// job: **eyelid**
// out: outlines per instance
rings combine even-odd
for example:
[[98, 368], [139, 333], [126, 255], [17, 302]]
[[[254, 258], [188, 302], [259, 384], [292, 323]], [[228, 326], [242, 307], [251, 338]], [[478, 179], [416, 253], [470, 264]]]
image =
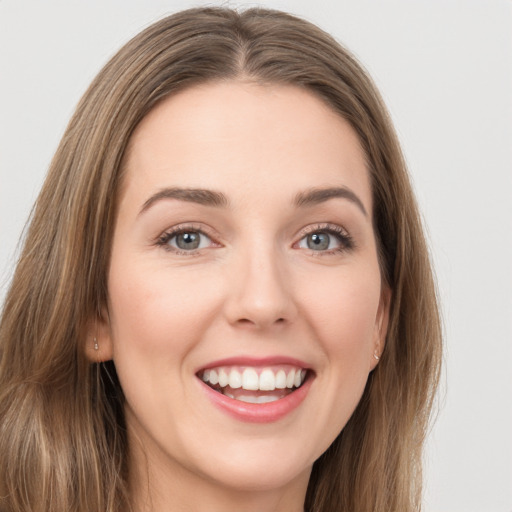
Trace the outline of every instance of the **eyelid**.
[[309, 234], [319, 231], [327, 231], [344, 234], [349, 237], [348, 231], [343, 227], [338, 224], [326, 222], [321, 222], [323, 223], [318, 223], [309, 225], [305, 227], [300, 230], [297, 236], [299, 237], [303, 237]]
[[323, 222], [309, 225], [301, 229], [298, 233], [296, 237], [299, 240], [310, 234], [317, 232], [324, 232], [333, 233], [345, 237], [350, 238], [349, 232], [343, 227], [338, 224], [331, 223]]
[[294, 248], [298, 248], [298, 244], [308, 235], [318, 232], [324, 232], [336, 236], [340, 242], [340, 247], [329, 249], [322, 251], [314, 251], [310, 249], [309, 251], [317, 256], [342, 252], [351, 250], [355, 248], [355, 243], [349, 232], [343, 227], [338, 224], [324, 222], [322, 223], [312, 224], [307, 226], [300, 230], [296, 237], [297, 241], [293, 245]]
[[176, 236], [185, 232], [197, 232], [206, 237], [210, 240], [212, 246], [221, 247], [220, 243], [216, 241], [217, 236], [212, 229], [206, 226], [188, 222], [189, 223], [184, 223], [178, 224], [167, 229], [157, 236], [158, 237], [154, 240], [154, 244], [161, 247], [165, 250], [180, 255], [185, 255], [189, 256], [196, 255], [205, 248], [200, 248], [193, 250], [182, 250], [176, 247], [169, 245], [169, 241]]

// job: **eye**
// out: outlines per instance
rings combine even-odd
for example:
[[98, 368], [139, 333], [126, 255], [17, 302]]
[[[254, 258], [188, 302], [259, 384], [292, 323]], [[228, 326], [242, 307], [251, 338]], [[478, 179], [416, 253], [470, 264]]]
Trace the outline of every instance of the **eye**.
[[316, 251], [323, 251], [338, 248], [340, 244], [337, 238], [326, 232], [318, 232], [309, 234], [299, 241], [299, 248], [305, 248], [310, 249]]
[[339, 252], [353, 248], [353, 243], [349, 234], [339, 226], [325, 227], [315, 227], [299, 240], [297, 247], [303, 249], [308, 249], [317, 252], [324, 252], [328, 253]]
[[192, 232], [186, 232], [180, 233], [174, 236], [169, 240], [169, 244], [183, 250], [194, 250], [199, 248], [204, 245], [204, 239], [208, 237], [198, 232]]
[[163, 234], [158, 241], [158, 245], [164, 246], [168, 250], [173, 250], [179, 253], [191, 252], [205, 248], [206, 248], [212, 245], [212, 240], [205, 234], [199, 230], [195, 229], [180, 229], [178, 230], [172, 230]]

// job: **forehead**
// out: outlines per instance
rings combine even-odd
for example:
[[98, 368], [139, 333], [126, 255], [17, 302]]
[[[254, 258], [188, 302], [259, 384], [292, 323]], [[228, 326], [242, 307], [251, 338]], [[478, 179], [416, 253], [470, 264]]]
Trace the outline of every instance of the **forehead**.
[[210, 188], [222, 191], [228, 195], [251, 197], [259, 194], [280, 197], [309, 187], [348, 186], [360, 196], [368, 211], [371, 211], [371, 195], [365, 157], [356, 133], [346, 121], [312, 93], [296, 86], [280, 85], [261, 85], [253, 83], [234, 81], [207, 84], [187, 89], [164, 100], [145, 117], [132, 136], [125, 161], [125, 181], [122, 196], [154, 192], [158, 188], [173, 186]]

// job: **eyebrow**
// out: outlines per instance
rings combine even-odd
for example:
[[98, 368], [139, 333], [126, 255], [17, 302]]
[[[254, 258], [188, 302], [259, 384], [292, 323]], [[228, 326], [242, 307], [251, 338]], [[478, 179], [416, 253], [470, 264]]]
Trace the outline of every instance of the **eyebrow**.
[[184, 188], [174, 187], [172, 188], [165, 188], [152, 195], [143, 205], [139, 214], [139, 215], [148, 210], [152, 205], [161, 200], [166, 199], [177, 199], [183, 201], [195, 203], [207, 206], [222, 207], [228, 206], [228, 199], [223, 193], [206, 189], [192, 188]]
[[[139, 213], [139, 215], [148, 210], [152, 205], [161, 200], [166, 199], [175, 199], [207, 206], [220, 207], [227, 207], [229, 204], [227, 197], [221, 192], [206, 189], [194, 188], [185, 188], [174, 187], [170, 188], [165, 188], [152, 195], [143, 205]], [[300, 192], [295, 197], [293, 202], [296, 207], [304, 207], [311, 206], [325, 202], [333, 198], [341, 198], [349, 200], [357, 206], [365, 216], [369, 216], [362, 202], [356, 194], [348, 188], [344, 187], [329, 187], [327, 188], [315, 188]]]
[[346, 199], [355, 204], [362, 212], [365, 216], [369, 216], [360, 198], [351, 190], [345, 187], [329, 187], [327, 188], [317, 188], [311, 189], [298, 193], [295, 197], [294, 204], [298, 207], [311, 206], [325, 202], [333, 198], [341, 198]]

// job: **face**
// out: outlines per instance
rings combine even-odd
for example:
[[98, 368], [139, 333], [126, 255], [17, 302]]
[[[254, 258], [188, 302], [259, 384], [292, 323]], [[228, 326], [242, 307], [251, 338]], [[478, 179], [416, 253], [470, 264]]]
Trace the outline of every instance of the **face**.
[[143, 456], [150, 471], [197, 478], [228, 488], [261, 490], [284, 488], [294, 482], [307, 482], [312, 465], [344, 427], [358, 403], [383, 342], [387, 318], [386, 292], [382, 288], [372, 221], [372, 201], [368, 174], [361, 146], [351, 126], [311, 94], [291, 86], [266, 86], [234, 82], [196, 87], [177, 94], [157, 106], [140, 124], [131, 140], [113, 242], [108, 281], [109, 300], [108, 319], [99, 330], [100, 355], [105, 359], [113, 358], [126, 399], [126, 418], [134, 458]]

